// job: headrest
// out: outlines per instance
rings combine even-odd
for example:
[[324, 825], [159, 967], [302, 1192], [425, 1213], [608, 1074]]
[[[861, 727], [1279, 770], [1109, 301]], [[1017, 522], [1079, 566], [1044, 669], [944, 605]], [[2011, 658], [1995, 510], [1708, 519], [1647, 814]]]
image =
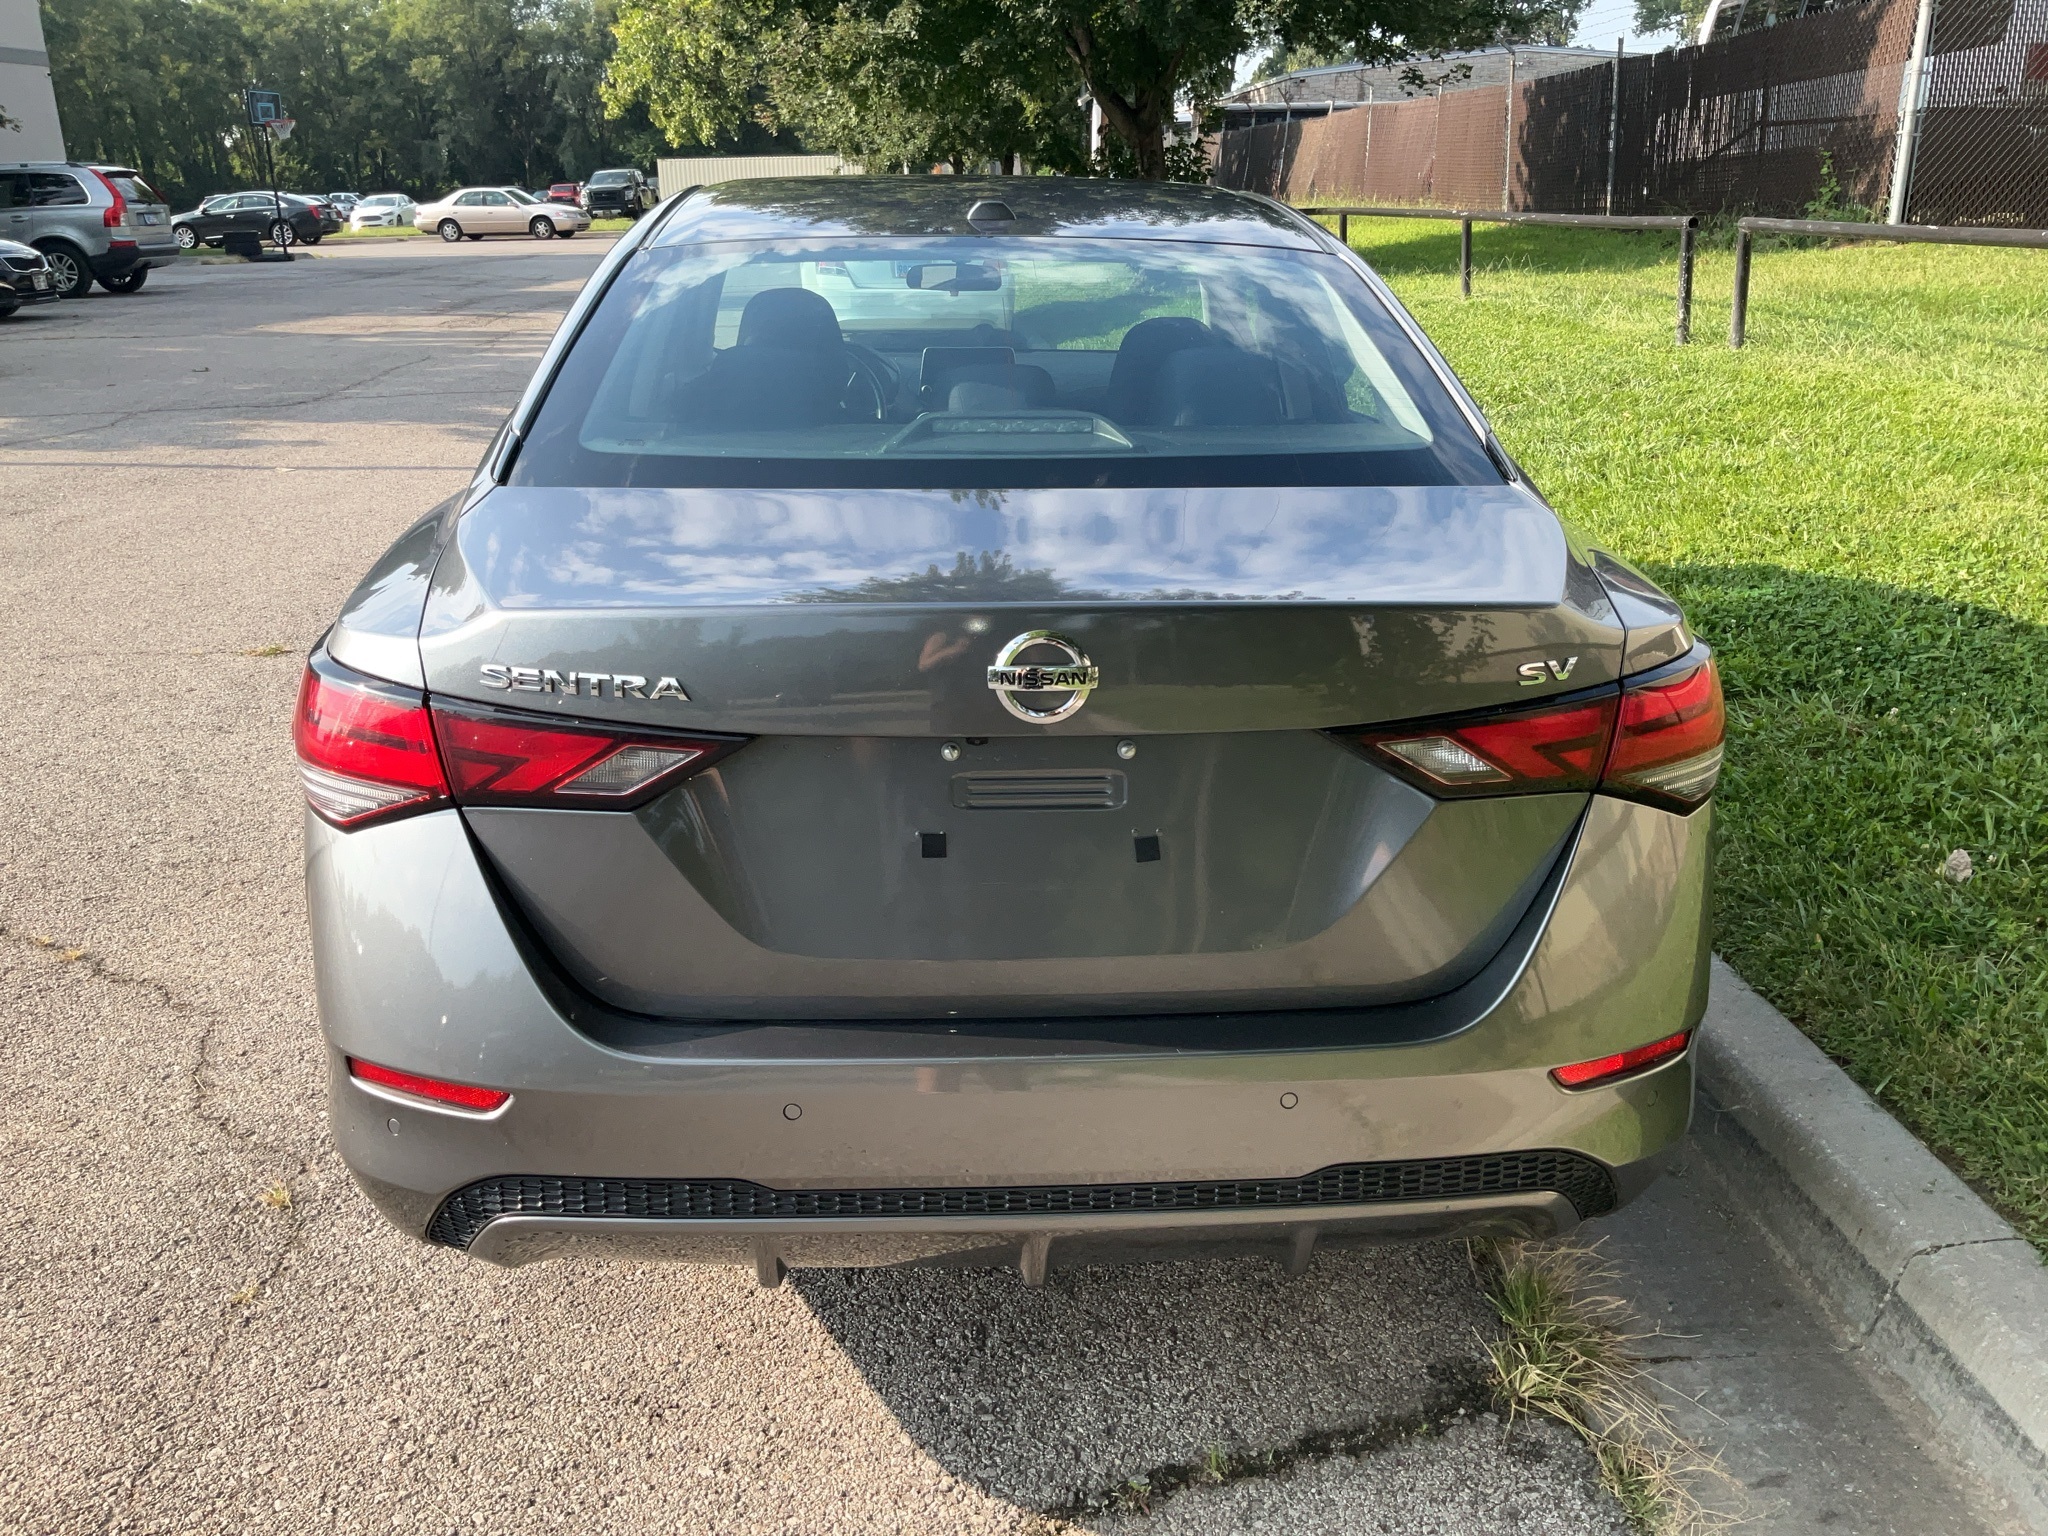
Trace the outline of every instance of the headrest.
[[763, 290], [749, 299], [742, 313], [737, 336], [739, 346], [766, 346], [802, 350], [837, 349], [843, 342], [836, 313], [826, 298], [803, 288], [789, 287]]

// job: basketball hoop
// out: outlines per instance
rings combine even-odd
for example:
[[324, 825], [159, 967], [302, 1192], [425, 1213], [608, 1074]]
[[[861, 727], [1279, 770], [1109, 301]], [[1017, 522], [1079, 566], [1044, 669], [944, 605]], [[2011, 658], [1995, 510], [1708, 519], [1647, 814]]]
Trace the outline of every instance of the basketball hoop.
[[294, 118], [287, 116], [279, 116], [268, 121], [267, 127], [276, 140], [283, 141], [290, 137], [296, 125]]

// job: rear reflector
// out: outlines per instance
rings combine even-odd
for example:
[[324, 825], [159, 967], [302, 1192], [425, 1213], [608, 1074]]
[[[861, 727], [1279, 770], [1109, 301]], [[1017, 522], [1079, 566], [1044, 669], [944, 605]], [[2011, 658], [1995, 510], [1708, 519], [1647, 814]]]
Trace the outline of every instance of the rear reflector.
[[599, 724], [436, 703], [431, 712], [454, 799], [463, 806], [517, 806], [624, 809], [636, 806], [744, 744], [744, 738], [622, 731]]
[[351, 1076], [362, 1081], [431, 1101], [473, 1111], [484, 1112], [494, 1111], [509, 1101], [511, 1094], [507, 1091], [454, 1083], [394, 1069], [351, 1057], [346, 1061]]
[[1333, 733], [1436, 798], [1598, 790], [1686, 813], [1712, 794], [1721, 762], [1725, 717], [1715, 665], [1701, 646], [1692, 657], [1621, 685], [1528, 707]]
[[446, 803], [447, 789], [423, 697], [418, 691], [371, 679], [339, 666], [317, 651], [303, 678], [294, 731], [302, 781], [310, 808], [332, 825], [349, 830], [373, 821]]
[[1597, 1086], [1646, 1069], [1675, 1057], [1686, 1049], [1690, 1036], [1690, 1031], [1675, 1034], [1657, 1042], [1595, 1059], [1553, 1069], [1551, 1075], [1560, 1086], [1573, 1089]]

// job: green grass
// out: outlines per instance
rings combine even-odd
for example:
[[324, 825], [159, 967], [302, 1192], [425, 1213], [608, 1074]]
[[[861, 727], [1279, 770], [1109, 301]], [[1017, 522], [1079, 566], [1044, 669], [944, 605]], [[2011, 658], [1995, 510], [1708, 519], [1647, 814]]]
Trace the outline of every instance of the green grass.
[[[1564, 516], [1672, 589], [1721, 658], [1730, 714], [1730, 752], [1719, 801], [1717, 946], [1735, 967], [2048, 1252], [2048, 577], [2048, 254], [1911, 245], [1765, 249], [1756, 256], [1748, 347], [1726, 348], [1730, 253], [1702, 253], [1692, 347], [1672, 345], [1675, 242], [1661, 236], [1479, 227], [1473, 300], [1457, 297], [1455, 225], [1353, 220], [1352, 239], [1415, 312], [1488, 411], [1503, 439]], [[1962, 848], [1977, 870], [1962, 886], [1942, 879], [1942, 860]]]

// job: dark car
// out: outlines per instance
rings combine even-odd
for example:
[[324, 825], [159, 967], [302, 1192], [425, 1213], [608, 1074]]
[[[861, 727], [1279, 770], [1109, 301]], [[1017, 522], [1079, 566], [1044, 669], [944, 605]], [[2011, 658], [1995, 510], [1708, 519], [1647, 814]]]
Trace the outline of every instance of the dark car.
[[0, 317], [10, 315], [27, 304], [55, 303], [63, 297], [63, 292], [49, 263], [40, 251], [21, 243], [0, 239]]
[[642, 172], [632, 169], [612, 169], [596, 172], [584, 186], [582, 207], [594, 217], [624, 217], [636, 219], [658, 202], [656, 191]]
[[229, 233], [247, 231], [280, 246], [318, 243], [324, 235], [341, 226], [331, 213], [324, 217], [318, 206], [294, 194], [273, 194], [267, 191], [242, 191], [207, 197], [196, 209], [172, 216], [172, 231], [179, 246], [188, 250], [204, 245], [221, 245]]
[[1708, 976], [1711, 830], [1724, 715], [1714, 664], [1670, 596], [1557, 517], [1387, 285], [1327, 230], [1275, 201], [1209, 188], [1104, 180], [913, 177], [726, 182], [668, 202], [618, 242], [570, 310], [468, 488], [424, 516], [372, 569], [310, 658], [298, 707], [311, 928], [337, 1147], [370, 1198], [412, 1235], [504, 1265], [566, 1255], [747, 1264], [769, 1285], [798, 1265], [1015, 1262], [1033, 1285], [1053, 1266], [1241, 1247], [1303, 1269], [1319, 1247], [1430, 1236], [1551, 1236], [1634, 1198], [1687, 1129]]

